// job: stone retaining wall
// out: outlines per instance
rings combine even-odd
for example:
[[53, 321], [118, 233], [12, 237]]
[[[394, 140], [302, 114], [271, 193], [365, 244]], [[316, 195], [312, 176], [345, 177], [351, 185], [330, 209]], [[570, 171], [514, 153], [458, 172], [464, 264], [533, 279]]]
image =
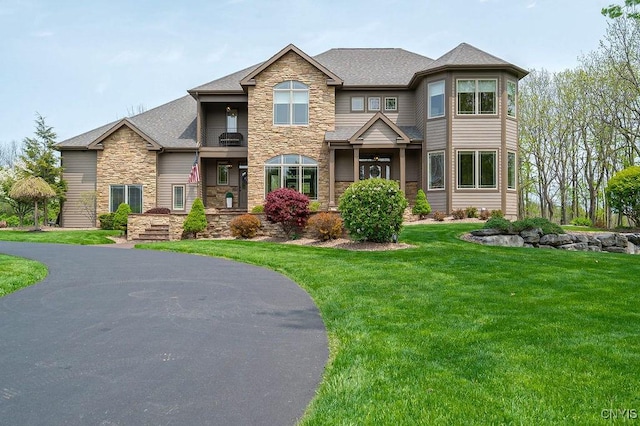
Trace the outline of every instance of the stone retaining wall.
[[128, 218], [127, 233], [127, 239], [128, 241], [140, 239], [140, 235], [144, 233], [146, 229], [152, 226], [160, 226], [164, 225], [169, 227], [169, 235], [171, 241], [179, 240], [182, 238], [183, 226], [184, 221], [187, 215], [185, 214], [130, 214]]
[[483, 229], [471, 232], [470, 240], [487, 245], [518, 247], [530, 247], [546, 249], [555, 249], [575, 251], [586, 251], [640, 254], [640, 234], [629, 234], [605, 232], [601, 233], [566, 234], [543, 234], [540, 228], [522, 231], [518, 234], [504, 234], [498, 229]]

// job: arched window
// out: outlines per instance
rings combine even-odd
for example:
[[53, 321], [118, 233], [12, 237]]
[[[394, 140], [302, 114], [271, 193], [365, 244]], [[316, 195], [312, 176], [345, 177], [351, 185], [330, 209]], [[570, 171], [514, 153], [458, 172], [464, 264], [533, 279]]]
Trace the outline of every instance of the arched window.
[[308, 125], [309, 93], [308, 86], [303, 83], [296, 81], [286, 81], [275, 85], [273, 92], [273, 119], [274, 125]]
[[279, 155], [268, 160], [265, 165], [265, 194], [279, 188], [289, 188], [297, 190], [312, 199], [316, 200], [318, 196], [318, 163], [311, 158], [300, 155]]

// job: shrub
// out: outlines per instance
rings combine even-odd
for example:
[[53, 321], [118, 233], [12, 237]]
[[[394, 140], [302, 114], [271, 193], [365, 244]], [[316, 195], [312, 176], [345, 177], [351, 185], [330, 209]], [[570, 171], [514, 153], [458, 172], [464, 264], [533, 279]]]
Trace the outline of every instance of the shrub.
[[113, 216], [113, 229], [125, 231], [124, 232], [126, 236], [127, 230], [128, 216], [131, 212], [131, 209], [129, 205], [125, 203], [121, 203], [118, 207], [116, 211]]
[[640, 166], [632, 166], [616, 173], [609, 181], [605, 191], [607, 201], [614, 212], [625, 215], [635, 226], [640, 225]]
[[251, 213], [257, 214], [262, 213], [264, 213], [264, 206], [262, 205], [256, 205], [251, 209]]
[[466, 215], [466, 211], [463, 209], [455, 209], [457, 210], [453, 210], [451, 214], [454, 220], [461, 220], [467, 217]]
[[264, 208], [268, 222], [280, 224], [287, 238], [291, 238], [292, 233], [301, 231], [305, 227], [309, 214], [309, 198], [295, 190], [287, 188], [280, 188], [269, 193], [266, 198]]
[[243, 214], [232, 219], [230, 223], [230, 227], [232, 236], [236, 237], [247, 238], [253, 238], [256, 236], [259, 229], [261, 225], [259, 218], [252, 214]]
[[433, 218], [434, 220], [442, 222], [445, 219], [446, 215], [444, 212], [439, 211], [435, 211], [433, 214]]
[[577, 226], [591, 227], [592, 225], [592, 220], [586, 217], [575, 217], [571, 222], [572, 225]]
[[491, 210], [490, 215], [492, 217], [502, 218], [504, 217], [504, 213], [499, 209], [495, 210]]
[[427, 199], [425, 192], [421, 189], [419, 189], [416, 197], [416, 201], [415, 205], [412, 210], [412, 213], [419, 216], [421, 220], [422, 219], [431, 212], [431, 207]]
[[481, 209], [479, 213], [479, 217], [480, 219], [485, 221], [492, 217], [490, 211], [486, 209]]
[[308, 222], [308, 227], [315, 238], [323, 241], [340, 238], [343, 232], [343, 221], [339, 215], [335, 213], [322, 212], [311, 216]]
[[170, 214], [171, 212], [172, 211], [168, 208], [164, 207], [155, 207], [143, 212], [146, 214]]
[[378, 178], [374, 178], [357, 182], [350, 185], [340, 198], [339, 206], [345, 226], [353, 239], [377, 242], [388, 242], [398, 235], [402, 226], [404, 212], [408, 204], [403, 192], [399, 189], [398, 182]]
[[198, 233], [204, 231], [207, 226], [207, 221], [203, 203], [200, 198], [196, 198], [193, 203], [190, 211], [187, 216], [183, 224], [183, 229], [185, 234], [193, 236], [193, 238], [196, 238]]
[[309, 203], [309, 211], [312, 212], [318, 212], [320, 208], [321, 204], [317, 201], [313, 201]]
[[470, 206], [465, 209], [465, 213], [467, 218], [477, 218], [478, 216], [478, 209], [475, 207]]
[[538, 228], [542, 230], [543, 234], [564, 234], [565, 232], [560, 226], [546, 219], [537, 217], [539, 218], [527, 218], [513, 222], [512, 225], [514, 232], [520, 232], [524, 230], [528, 230]]
[[103, 213], [105, 214], [100, 214], [98, 218], [100, 223], [100, 228], [104, 230], [111, 230], [115, 229], [114, 226], [114, 213]]
[[484, 226], [485, 229], [497, 229], [505, 233], [511, 232], [511, 222], [505, 218], [499, 217], [492, 217], [488, 219]]

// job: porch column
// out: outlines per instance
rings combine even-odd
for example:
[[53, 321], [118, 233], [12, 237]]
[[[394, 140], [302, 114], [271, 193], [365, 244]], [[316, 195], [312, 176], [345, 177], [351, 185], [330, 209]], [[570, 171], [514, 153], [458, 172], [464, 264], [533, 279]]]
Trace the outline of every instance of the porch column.
[[355, 147], [353, 150], [354, 161], [353, 166], [353, 181], [354, 183], [359, 181], [359, 147]]
[[404, 192], [406, 189], [406, 148], [404, 147], [400, 147], [399, 149], [399, 153], [400, 181], [400, 189]]
[[332, 146], [329, 149], [329, 208], [335, 207], [335, 150]]

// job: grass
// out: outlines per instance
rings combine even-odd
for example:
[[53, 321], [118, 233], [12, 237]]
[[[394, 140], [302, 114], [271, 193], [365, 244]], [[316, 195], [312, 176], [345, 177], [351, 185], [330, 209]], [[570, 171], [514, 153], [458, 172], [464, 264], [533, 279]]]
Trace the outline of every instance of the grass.
[[401, 238], [419, 248], [389, 252], [357, 252], [246, 241], [188, 241], [147, 245], [142, 247], [224, 257], [271, 268], [292, 278], [310, 293], [320, 310], [329, 334], [331, 358], [322, 382], [301, 424], [305, 425], [504, 424], [601, 424], [603, 409], [640, 409], [640, 305], [637, 300], [640, 256], [489, 247], [462, 242], [457, 236], [478, 226], [473, 224], [450, 225], [406, 227]]
[[47, 268], [41, 263], [31, 260], [0, 254], [0, 297], [4, 296], [22, 288], [36, 283], [45, 278], [47, 274]]
[[89, 231], [85, 230], [53, 231], [35, 231], [13, 230], [2, 230], [0, 233], [0, 240], [5, 241], [35, 242], [42, 243], [53, 243], [83, 245], [108, 244], [113, 243], [107, 236], [116, 236], [121, 235], [122, 231], [93, 230]]

